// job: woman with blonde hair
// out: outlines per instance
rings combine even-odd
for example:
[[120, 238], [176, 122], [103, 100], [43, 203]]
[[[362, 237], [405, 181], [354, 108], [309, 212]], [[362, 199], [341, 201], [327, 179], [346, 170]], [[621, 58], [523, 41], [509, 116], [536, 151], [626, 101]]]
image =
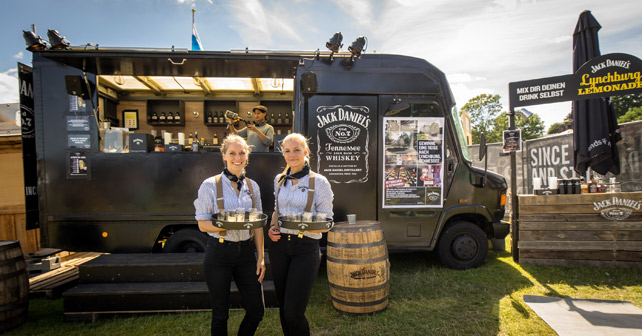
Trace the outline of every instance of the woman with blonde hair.
[[268, 234], [272, 242], [269, 247], [270, 259], [279, 309], [281, 323], [284, 335], [310, 335], [310, 329], [305, 312], [320, 263], [320, 255], [319, 240], [327, 230], [307, 231], [302, 232], [295, 229], [280, 227], [278, 217], [284, 214], [293, 214], [299, 216], [306, 212], [315, 212], [326, 217], [333, 217], [333, 193], [329, 182], [325, 177], [310, 170], [309, 161], [309, 149], [306, 138], [300, 134], [294, 133], [284, 137], [282, 151], [287, 165], [283, 173], [276, 176], [274, 181], [275, 189], [275, 211], [272, 216], [271, 226]]
[[254, 335], [264, 313], [264, 306], [261, 283], [265, 274], [264, 253], [264, 237], [262, 228], [247, 230], [225, 230], [212, 224], [212, 215], [224, 211], [234, 211], [240, 207], [247, 211], [252, 208], [262, 210], [260, 191], [256, 182], [245, 177], [245, 168], [248, 162], [250, 148], [244, 139], [237, 135], [230, 135], [223, 141], [221, 150], [225, 168], [221, 174], [206, 179], [199, 188], [198, 197], [194, 202], [196, 219], [200, 230], [209, 234], [203, 269], [204, 275], [209, 291], [212, 308], [211, 335], [227, 335], [227, 322], [229, 314], [229, 306], [230, 286], [233, 279], [242, 297], [242, 305], [245, 310], [245, 315], [238, 331], [238, 335]]

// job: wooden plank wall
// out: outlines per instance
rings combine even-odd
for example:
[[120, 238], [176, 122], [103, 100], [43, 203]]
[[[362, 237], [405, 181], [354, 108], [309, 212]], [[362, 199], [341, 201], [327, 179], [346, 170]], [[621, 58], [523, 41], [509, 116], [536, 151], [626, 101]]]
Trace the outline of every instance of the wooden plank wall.
[[0, 137], [0, 240], [19, 240], [23, 251], [23, 255], [39, 250], [40, 240], [39, 229], [26, 231], [24, 184], [22, 157], [21, 136], [11, 136], [9, 137]]
[[[642, 192], [539, 196], [519, 196], [519, 263], [524, 263], [572, 266], [605, 266], [642, 268], [642, 212], [639, 208], [642, 203]], [[607, 219], [602, 214], [602, 210], [614, 208], [632, 210], [626, 219]], [[621, 205], [622, 200], [631, 206]], [[613, 214], [622, 214], [616, 209]]]

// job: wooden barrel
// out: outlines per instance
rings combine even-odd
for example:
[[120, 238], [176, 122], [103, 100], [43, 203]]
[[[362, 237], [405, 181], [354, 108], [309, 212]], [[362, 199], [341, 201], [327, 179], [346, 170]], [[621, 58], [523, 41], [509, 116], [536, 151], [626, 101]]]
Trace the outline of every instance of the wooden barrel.
[[385, 309], [388, 305], [390, 270], [387, 248], [380, 222], [361, 220], [352, 225], [345, 222], [336, 223], [333, 229], [328, 233], [327, 252], [327, 271], [333, 305], [336, 309], [347, 314], [359, 315], [376, 313]]
[[0, 333], [5, 332], [19, 326], [25, 322], [27, 318], [29, 288], [28, 273], [26, 267], [26, 263], [21, 249], [19, 241], [0, 241]]

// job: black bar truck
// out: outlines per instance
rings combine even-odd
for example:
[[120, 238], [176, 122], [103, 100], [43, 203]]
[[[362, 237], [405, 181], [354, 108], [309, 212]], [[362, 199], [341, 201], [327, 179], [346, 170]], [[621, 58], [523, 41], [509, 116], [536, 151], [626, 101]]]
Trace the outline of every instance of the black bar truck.
[[445, 266], [461, 269], [480, 266], [488, 253], [488, 239], [502, 239], [509, 233], [509, 225], [503, 221], [507, 184], [503, 177], [473, 166], [454, 99], [444, 74], [425, 60], [398, 55], [309, 52], [233, 51], [227, 52], [121, 48], [70, 47], [66, 50], [33, 50], [33, 84], [38, 183], [37, 188], [42, 246], [67, 250], [120, 253], [143, 252], [204, 252], [205, 235], [197, 230], [193, 205], [201, 181], [222, 171], [219, 145], [226, 132], [224, 111], [245, 112], [258, 103], [267, 107], [269, 121], [275, 128], [275, 143], [271, 152], [251, 153], [248, 174], [261, 186], [263, 207], [269, 215], [274, 205], [272, 178], [283, 169], [284, 162], [279, 152], [279, 141], [290, 132], [300, 132], [310, 139], [312, 169], [330, 179], [334, 193], [334, 221], [346, 221], [346, 214], [356, 214], [356, 218], [381, 221], [389, 249], [436, 250]]

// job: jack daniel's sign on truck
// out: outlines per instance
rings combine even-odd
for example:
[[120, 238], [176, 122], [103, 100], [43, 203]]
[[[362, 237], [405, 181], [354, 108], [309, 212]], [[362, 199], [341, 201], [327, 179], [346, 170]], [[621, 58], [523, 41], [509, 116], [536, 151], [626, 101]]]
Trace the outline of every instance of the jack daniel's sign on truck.
[[[243, 112], [258, 104], [268, 107], [268, 120], [293, 120], [288, 124], [275, 122], [275, 144], [289, 132], [300, 132], [310, 139], [312, 168], [330, 179], [335, 196], [334, 205], [335, 221], [345, 221], [347, 213], [355, 213], [358, 219], [380, 220], [390, 249], [438, 250], [441, 260], [451, 268], [479, 267], [488, 252], [488, 238], [502, 239], [508, 234], [508, 224], [502, 221], [507, 184], [501, 176], [473, 167], [451, 91], [443, 73], [425, 60], [398, 55], [368, 54], [353, 59], [349, 53], [263, 52], [221, 52], [177, 50], [95, 49], [73, 48], [66, 50], [40, 50], [33, 53], [33, 76], [40, 225], [43, 246], [75, 251], [135, 252], [204, 251], [205, 235], [197, 230], [192, 204], [201, 181], [221, 172], [223, 163], [217, 145], [227, 130], [221, 121], [224, 111]], [[272, 181], [284, 164], [279, 152], [251, 153], [247, 174], [261, 186], [263, 207], [269, 215], [274, 203]], [[199, 151], [189, 149], [193, 134], [198, 134]]]

